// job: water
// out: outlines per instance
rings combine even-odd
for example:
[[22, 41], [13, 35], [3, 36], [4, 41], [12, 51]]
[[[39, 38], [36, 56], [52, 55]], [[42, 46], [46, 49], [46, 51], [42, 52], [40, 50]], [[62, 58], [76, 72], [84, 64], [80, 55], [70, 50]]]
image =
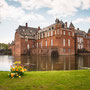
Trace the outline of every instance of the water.
[[30, 71], [44, 71], [59, 70], [75, 70], [87, 68], [90, 68], [90, 57], [89, 55], [85, 56], [63, 56], [55, 57], [51, 58], [53, 57], [41, 56], [22, 56], [18, 57], [20, 56], [12, 57], [14, 56], [2, 55], [4, 56], [0, 56], [0, 71], [9, 71], [10, 69], [10, 65], [14, 64], [12, 63], [16, 61], [22, 61], [20, 62], [24, 65], [27, 65], [27, 69]]

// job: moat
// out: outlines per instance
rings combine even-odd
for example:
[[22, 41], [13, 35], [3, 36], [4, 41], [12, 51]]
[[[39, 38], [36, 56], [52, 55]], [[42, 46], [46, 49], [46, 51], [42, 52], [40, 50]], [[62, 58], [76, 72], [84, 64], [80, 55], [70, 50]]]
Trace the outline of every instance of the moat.
[[10, 65], [11, 65], [16, 61], [22, 61], [20, 62], [24, 65], [27, 65], [27, 69], [30, 71], [45, 71], [60, 70], [76, 70], [81, 69], [90, 68], [90, 55], [82, 56], [63, 56], [55, 57], [39, 56], [17, 56], [15, 57], [7, 55], [0, 55], [0, 71], [9, 71], [10, 69]]

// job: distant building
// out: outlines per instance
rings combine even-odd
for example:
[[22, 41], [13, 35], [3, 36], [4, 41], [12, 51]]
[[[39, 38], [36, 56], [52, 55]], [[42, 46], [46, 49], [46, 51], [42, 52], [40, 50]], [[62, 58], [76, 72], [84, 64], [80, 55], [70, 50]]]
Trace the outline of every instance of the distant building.
[[67, 23], [68, 22], [63, 23], [65, 22], [58, 20], [60, 19], [56, 19], [54, 24], [51, 25], [45, 28], [41, 29], [39, 28], [41, 27], [36, 28], [28, 27], [28, 25], [26, 22], [26, 26], [19, 26], [17, 30], [16, 29], [14, 44], [9, 47], [10, 48], [12, 49], [13, 55], [20, 55], [27, 54], [29, 52], [31, 53], [29, 54], [45, 55], [49, 55], [49, 56], [53, 54], [51, 53], [58, 53], [60, 55], [72, 55], [77, 54], [78, 49], [83, 49], [83, 48], [88, 51], [90, 51], [90, 29], [87, 34], [86, 32], [85, 32], [81, 30], [80, 31], [78, 27], [77, 31], [72, 23], [71, 22], [68, 28]]

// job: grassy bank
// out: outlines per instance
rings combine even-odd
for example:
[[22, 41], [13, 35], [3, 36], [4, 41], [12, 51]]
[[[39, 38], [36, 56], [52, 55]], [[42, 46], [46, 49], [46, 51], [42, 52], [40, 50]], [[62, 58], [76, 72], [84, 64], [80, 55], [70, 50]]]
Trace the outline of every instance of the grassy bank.
[[24, 76], [21, 79], [17, 78], [12, 79], [8, 77], [8, 73], [10, 72], [0, 72], [0, 90], [90, 90], [90, 70], [78, 70], [76, 71], [51, 71], [35, 72], [26, 72]]

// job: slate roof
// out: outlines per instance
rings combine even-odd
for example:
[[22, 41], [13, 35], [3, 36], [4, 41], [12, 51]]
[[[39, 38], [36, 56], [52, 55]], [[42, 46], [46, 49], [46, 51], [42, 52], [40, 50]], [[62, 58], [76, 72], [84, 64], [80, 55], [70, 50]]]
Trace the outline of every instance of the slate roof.
[[88, 33], [90, 33], [90, 29], [89, 28]]
[[75, 32], [78, 36], [79, 35], [85, 36], [86, 34], [86, 32], [81, 30], [75, 30]]
[[26, 37], [30, 39], [30, 38], [33, 39], [34, 39], [34, 37], [38, 30], [38, 28], [29, 27], [23, 26], [19, 26], [17, 30], [18, 33], [19, 31], [19, 35], [24, 38]]
[[72, 27], [74, 27], [73, 23], [71, 21], [69, 28]]

